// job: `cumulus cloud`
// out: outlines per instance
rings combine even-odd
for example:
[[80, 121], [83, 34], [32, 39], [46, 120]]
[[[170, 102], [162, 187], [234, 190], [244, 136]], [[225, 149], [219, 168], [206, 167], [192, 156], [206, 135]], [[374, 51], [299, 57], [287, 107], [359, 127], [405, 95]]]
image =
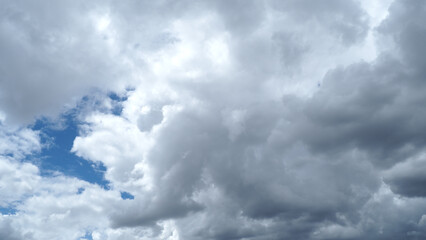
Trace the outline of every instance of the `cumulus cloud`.
[[[426, 235], [425, 165], [424, 80], [425, 4], [400, 1], [376, 5], [361, 1], [269, 1], [201, 1], [194, 3], [183, 1], [96, 2], [30, 3], [4, 1], [7, 11], [1, 14], [0, 49], [3, 49], [0, 86], [0, 207], [15, 211], [2, 214], [0, 220], [0, 238], [11, 239], [283, 239], [421, 239]], [[27, 124], [40, 116], [50, 116], [53, 122], [65, 109], [75, 108], [79, 131], [70, 151], [77, 156], [105, 167], [106, 188], [57, 172], [48, 176], [43, 175], [31, 159], [45, 147], [40, 139], [43, 130], [34, 131]], [[89, 98], [94, 95], [101, 104], [87, 104], [84, 109], [75, 106], [83, 96]], [[132, 195], [134, 199], [122, 199], [122, 191]]]

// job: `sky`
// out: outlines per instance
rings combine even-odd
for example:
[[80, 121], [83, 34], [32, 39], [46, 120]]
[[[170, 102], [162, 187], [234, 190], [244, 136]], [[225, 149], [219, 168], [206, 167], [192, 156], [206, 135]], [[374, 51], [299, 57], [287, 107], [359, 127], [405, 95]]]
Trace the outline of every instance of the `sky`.
[[331, 240], [335, 239], [370, 240], [426, 240], [426, 76], [426, 2], [398, 0], [371, 1], [367, 0], [196, 0], [55, 1], [0, 0], [0, 180], [0, 239], [5, 240], [123, 240], [276, 240]]

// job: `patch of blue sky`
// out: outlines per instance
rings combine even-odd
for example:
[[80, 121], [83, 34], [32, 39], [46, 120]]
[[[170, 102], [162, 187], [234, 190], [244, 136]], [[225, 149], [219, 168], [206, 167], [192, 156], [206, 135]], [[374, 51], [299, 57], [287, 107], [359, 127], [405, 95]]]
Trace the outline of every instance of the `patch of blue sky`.
[[84, 236], [79, 238], [79, 240], [93, 240], [92, 233], [93, 232], [88, 232], [90, 231], [86, 232]]
[[130, 199], [130, 200], [134, 199], [134, 196], [131, 194], [127, 192], [123, 192], [125, 191], [121, 192], [119, 193], [121, 193], [121, 197], [123, 200]]
[[41, 176], [48, 176], [53, 174], [56, 172], [60, 172], [67, 176], [73, 176], [91, 183], [97, 184], [108, 190], [108, 181], [105, 180], [104, 175], [106, 168], [102, 163], [89, 161], [78, 156], [71, 152], [74, 140], [78, 133], [78, 120], [75, 112], [72, 111], [62, 116], [63, 123], [61, 127], [56, 126], [46, 119], [41, 119], [37, 120], [33, 127], [33, 130], [37, 130], [41, 132], [42, 142], [45, 146], [40, 153], [35, 156], [32, 156], [32, 160], [40, 167]]
[[85, 190], [85, 188], [78, 188], [77, 193], [78, 194], [82, 194]]
[[11, 206], [9, 207], [0, 207], [0, 214], [3, 215], [12, 215], [16, 214], [17, 211], [16, 208], [15, 208]]
[[55, 122], [50, 119], [44, 118], [38, 119], [32, 127], [33, 130], [40, 131], [42, 143], [45, 146], [39, 154], [31, 156], [31, 161], [35, 162], [40, 168], [41, 176], [48, 176], [60, 172], [67, 176], [72, 176], [91, 183], [97, 184], [109, 190], [109, 182], [104, 177], [106, 167], [100, 162], [96, 162], [89, 161], [78, 156], [71, 152], [74, 140], [78, 135], [79, 132], [78, 125], [82, 123], [78, 118], [89, 109], [118, 115], [122, 112], [121, 103], [128, 98], [122, 97], [114, 93], [108, 93], [108, 98], [112, 103], [112, 109], [107, 109], [102, 106], [100, 98], [103, 97], [96, 94], [92, 96], [86, 96], [79, 102], [75, 108], [70, 110], [63, 114], [59, 120]]
[[112, 108], [111, 110], [112, 114], [117, 115], [117, 116], [121, 115], [123, 108], [122, 104], [121, 103], [127, 100], [127, 96], [121, 96], [115, 93], [111, 92], [107, 94], [109, 98], [112, 102]]
[[[32, 126], [32, 129], [40, 132], [43, 147], [40, 153], [33, 155], [27, 157], [26, 161], [31, 161], [40, 167], [41, 176], [50, 176], [59, 172], [67, 176], [72, 176], [91, 183], [99, 185], [106, 189], [110, 189], [109, 182], [104, 178], [106, 167], [100, 162], [94, 162], [81, 158], [71, 152], [74, 140], [79, 135], [79, 125], [82, 124], [80, 118], [90, 111], [97, 111], [116, 115], [120, 115], [122, 111], [122, 103], [127, 100], [127, 95], [110, 92], [105, 95], [105, 93], [96, 92], [91, 95], [83, 97], [76, 106], [76, 107], [67, 111], [59, 118], [55, 120], [43, 117], [38, 119]], [[110, 101], [109, 107], [105, 107], [104, 101]], [[81, 193], [84, 189], [78, 191]]]

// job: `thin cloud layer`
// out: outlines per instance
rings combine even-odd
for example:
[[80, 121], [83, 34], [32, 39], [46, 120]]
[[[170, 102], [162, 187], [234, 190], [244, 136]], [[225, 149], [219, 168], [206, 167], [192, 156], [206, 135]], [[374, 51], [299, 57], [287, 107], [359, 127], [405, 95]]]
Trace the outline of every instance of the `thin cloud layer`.
[[[28, 3], [17, 1], [3, 1], [6, 10], [1, 13], [0, 47], [3, 51], [0, 86], [0, 239], [357, 239], [422, 239], [426, 236], [425, 161], [424, 86], [426, 55], [424, 51], [426, 4], [396, 0], [388, 5], [376, 5], [362, 1], [270, 1], [155, 1], [98, 2]], [[56, 142], [45, 142], [43, 129], [34, 131], [34, 121], [42, 116], [62, 128], [61, 114], [72, 108], [79, 131], [69, 152], [96, 165], [105, 166], [106, 188], [58, 171], [43, 174], [41, 150]]]

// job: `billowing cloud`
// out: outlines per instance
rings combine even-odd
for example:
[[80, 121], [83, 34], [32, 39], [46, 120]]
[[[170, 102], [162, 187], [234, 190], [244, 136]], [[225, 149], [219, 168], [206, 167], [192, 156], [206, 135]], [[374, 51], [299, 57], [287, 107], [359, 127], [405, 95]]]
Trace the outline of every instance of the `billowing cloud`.
[[[0, 47], [4, 64], [0, 68], [0, 173], [0, 238], [11, 239], [342, 239], [422, 239], [426, 236], [425, 145], [424, 76], [425, 4], [400, 1], [374, 4], [364, 1], [269, 1], [157, 1], [99, 2], [29, 3], [4, 1], [7, 11], [1, 14]], [[70, 108], [78, 131], [69, 150], [77, 158], [105, 167], [105, 187], [56, 171], [45, 174], [41, 165], [43, 150], [52, 143], [44, 141], [44, 128], [35, 130], [33, 122], [41, 116], [54, 123]]]

